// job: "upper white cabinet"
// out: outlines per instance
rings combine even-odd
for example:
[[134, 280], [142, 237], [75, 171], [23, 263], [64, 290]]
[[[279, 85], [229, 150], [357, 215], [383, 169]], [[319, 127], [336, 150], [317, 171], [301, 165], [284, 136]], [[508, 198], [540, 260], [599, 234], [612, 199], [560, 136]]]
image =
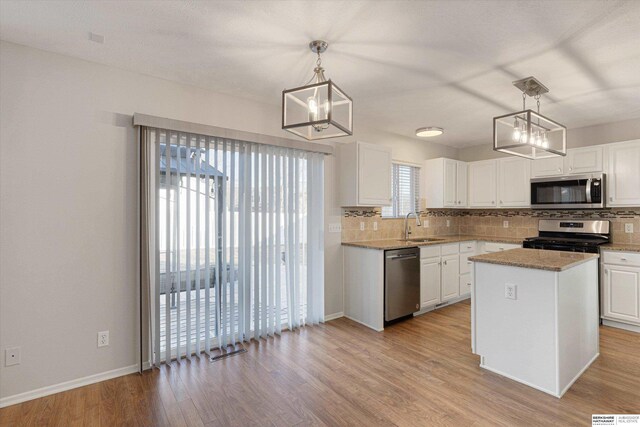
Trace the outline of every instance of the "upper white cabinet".
[[536, 160], [532, 161], [531, 172], [531, 177], [541, 177], [572, 174], [579, 174], [601, 172], [603, 171], [603, 146], [593, 146], [584, 148], [568, 149], [566, 157], [558, 156], [549, 158]]
[[340, 185], [341, 189], [341, 206], [350, 207], [378, 207], [391, 205], [391, 185], [392, 153], [389, 147], [357, 141], [339, 146], [339, 166], [341, 177]]
[[509, 157], [507, 158], [502, 158], [497, 161], [498, 171], [498, 207], [526, 207], [530, 205], [530, 168], [531, 161], [527, 159], [518, 157]]
[[468, 163], [469, 195], [469, 207], [497, 207], [497, 173], [496, 160], [488, 160], [486, 161], [481, 161]]
[[564, 159], [564, 172], [567, 174], [577, 174], [598, 172], [602, 172], [603, 168], [603, 146], [594, 146], [592, 147], [588, 147], [576, 149], [571, 149], [567, 150], [567, 155]]
[[608, 158], [607, 173], [607, 188], [608, 196], [607, 205], [612, 207], [619, 206], [640, 206], [640, 140], [636, 141], [607, 145]]
[[542, 177], [559, 175], [563, 175], [563, 163], [564, 159], [560, 156], [556, 156], [532, 161], [531, 172], [531, 177]]
[[422, 194], [425, 199], [427, 208], [462, 208], [467, 206], [467, 163], [445, 158], [438, 158], [425, 161], [422, 170]]

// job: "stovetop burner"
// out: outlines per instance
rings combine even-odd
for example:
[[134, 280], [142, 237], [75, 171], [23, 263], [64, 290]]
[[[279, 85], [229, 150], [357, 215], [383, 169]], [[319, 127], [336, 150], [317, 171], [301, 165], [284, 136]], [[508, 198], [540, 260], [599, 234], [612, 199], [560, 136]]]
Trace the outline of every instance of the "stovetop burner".
[[569, 251], [598, 253], [600, 245], [610, 242], [609, 221], [584, 220], [570, 219], [561, 219], [559, 220], [540, 220], [538, 226], [539, 236], [527, 238], [523, 243], [523, 247], [528, 248]]

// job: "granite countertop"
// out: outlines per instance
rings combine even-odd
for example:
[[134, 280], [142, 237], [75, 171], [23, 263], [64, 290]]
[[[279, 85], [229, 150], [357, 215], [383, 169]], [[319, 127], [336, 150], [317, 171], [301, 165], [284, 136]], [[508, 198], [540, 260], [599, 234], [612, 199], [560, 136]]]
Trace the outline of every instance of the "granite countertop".
[[468, 241], [483, 241], [516, 244], [522, 244], [524, 238], [516, 238], [489, 236], [460, 235], [458, 236], [427, 236], [424, 238], [437, 239], [429, 242], [413, 242], [395, 239], [347, 242], [341, 242], [345, 246], [352, 246], [372, 249], [385, 250], [399, 249], [411, 247], [427, 246]]
[[597, 254], [590, 254], [548, 250], [519, 248], [510, 250], [469, 257], [469, 261], [503, 265], [526, 268], [553, 271], [562, 271], [599, 257]]
[[628, 252], [640, 252], [640, 244], [622, 243], [609, 243], [600, 246], [601, 250], [617, 251]]

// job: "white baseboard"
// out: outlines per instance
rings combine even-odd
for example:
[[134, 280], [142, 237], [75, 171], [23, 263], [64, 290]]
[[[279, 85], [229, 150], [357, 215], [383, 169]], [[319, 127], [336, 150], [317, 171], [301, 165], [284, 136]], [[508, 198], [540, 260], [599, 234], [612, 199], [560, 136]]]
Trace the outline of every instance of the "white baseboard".
[[325, 322], [339, 318], [344, 317], [344, 313], [342, 312], [339, 312], [335, 313], [328, 315], [325, 316], [324, 319]]
[[[133, 365], [117, 369], [96, 374], [57, 384], [10, 396], [0, 399], [0, 408], [1, 408], [50, 395], [61, 392], [80, 387], [96, 383], [110, 379], [138, 372], [139, 364]], [[150, 366], [149, 362], [144, 362], [143, 366]]]
[[566, 392], [574, 383], [591, 365], [599, 356], [601, 354], [597, 353], [595, 355], [575, 376], [564, 388], [560, 393], [559, 397], [562, 397]]
[[613, 327], [633, 332], [640, 333], [640, 326], [633, 325], [621, 322], [614, 321], [605, 319], [603, 319], [603, 325], [606, 326]]

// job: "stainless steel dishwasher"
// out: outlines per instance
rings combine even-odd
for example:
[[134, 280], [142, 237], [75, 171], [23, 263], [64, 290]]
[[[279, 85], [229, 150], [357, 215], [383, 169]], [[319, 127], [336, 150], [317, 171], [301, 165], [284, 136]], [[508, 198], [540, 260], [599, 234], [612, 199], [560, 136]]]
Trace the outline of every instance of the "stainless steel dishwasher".
[[412, 314], [420, 309], [420, 256], [419, 248], [410, 248], [385, 251], [385, 290], [384, 319], [386, 323]]

